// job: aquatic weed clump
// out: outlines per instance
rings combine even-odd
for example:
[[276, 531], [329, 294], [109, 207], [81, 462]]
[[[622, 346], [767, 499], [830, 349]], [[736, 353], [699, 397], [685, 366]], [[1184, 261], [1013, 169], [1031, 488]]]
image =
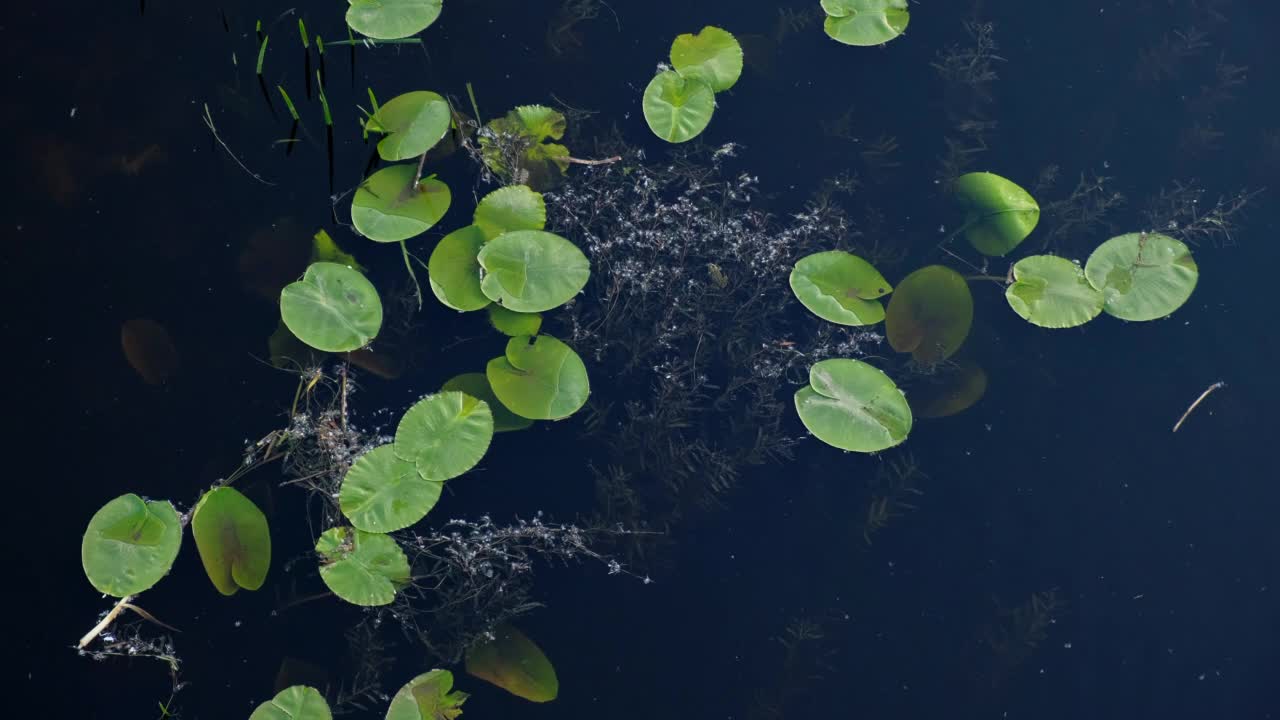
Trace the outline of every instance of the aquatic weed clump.
[[589, 257], [594, 271], [585, 292], [556, 318], [578, 352], [601, 367], [593, 397], [610, 400], [591, 404], [587, 431], [602, 438], [609, 454], [596, 473], [604, 520], [667, 529], [692, 509], [714, 505], [735, 485], [744, 468], [787, 456], [801, 434], [788, 425], [789, 381], [801, 381], [809, 364], [828, 357], [857, 357], [881, 336], [820, 322], [798, 311], [787, 281], [795, 260], [819, 249], [850, 248], [856, 235], [845, 212], [827, 196], [785, 216], [766, 211], [757, 175], [725, 170], [738, 147], [729, 143], [719, 148], [683, 151], [667, 162], [650, 162], [640, 149], [609, 147], [604, 152], [624, 158], [614, 165], [584, 168], [547, 195], [548, 229], [574, 239]]

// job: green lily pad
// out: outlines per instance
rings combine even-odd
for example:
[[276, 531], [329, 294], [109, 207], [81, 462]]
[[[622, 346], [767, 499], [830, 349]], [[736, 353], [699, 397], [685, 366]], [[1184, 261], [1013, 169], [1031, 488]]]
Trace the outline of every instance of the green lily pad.
[[471, 311], [480, 309], [490, 304], [490, 300], [481, 289], [481, 268], [477, 256], [485, 241], [485, 236], [477, 225], [469, 225], [449, 233], [439, 241], [428, 260], [429, 281], [432, 291], [444, 305], [458, 311]]
[[1038, 326], [1048, 328], [1067, 328], [1079, 326], [1091, 320], [1101, 312], [1103, 307], [1103, 294], [1093, 288], [1086, 279], [1084, 271], [1079, 265], [1065, 258], [1047, 255], [1024, 257], [1013, 266], [1014, 281], [1006, 290], [1006, 298], [1011, 308], [1020, 316]]
[[284, 689], [274, 696], [272, 700], [260, 704], [252, 713], [249, 720], [332, 720], [331, 711], [322, 694], [314, 688], [300, 685], [296, 685]]
[[507, 343], [505, 356], [490, 360], [486, 368], [486, 376], [494, 393], [503, 405], [519, 416], [536, 420], [558, 420], [570, 416], [584, 405], [589, 395], [589, 382], [586, 369], [581, 359], [568, 345], [547, 334], [534, 337], [524, 336], [513, 338]]
[[891, 347], [898, 352], [911, 352], [915, 361], [923, 365], [933, 365], [951, 356], [963, 343], [971, 327], [973, 318], [973, 299], [967, 283], [959, 273], [945, 266], [933, 265], [916, 270], [901, 281], [894, 292], [886, 312], [886, 334]]
[[1166, 317], [1179, 308], [1191, 296], [1198, 280], [1198, 268], [1187, 246], [1174, 238], [1158, 233], [1130, 233], [1109, 239], [1097, 248], [1087, 260], [1084, 273], [1089, 283], [1103, 295], [1105, 312], [1122, 320], [1145, 321]]
[[350, 6], [346, 14], [346, 23], [355, 31], [372, 38], [386, 40], [405, 38], [420, 32], [432, 24], [439, 17], [442, 7], [442, 0], [348, 0]]
[[324, 229], [320, 229], [313, 237], [311, 258], [309, 262], [330, 262], [348, 266], [360, 272], [366, 272], [366, 268], [359, 263], [351, 254], [345, 252]]
[[655, 135], [671, 143], [680, 143], [688, 141], [700, 134], [708, 125], [715, 109], [714, 90], [704, 80], [694, 77], [686, 77], [674, 71], [668, 70], [656, 74], [643, 93], [642, 109], [647, 123]]
[[427, 178], [415, 184], [418, 168], [413, 164], [398, 164], [381, 169], [365, 180], [355, 192], [351, 209], [352, 223], [362, 235], [377, 242], [400, 242], [419, 235], [434, 226], [446, 214], [451, 202], [450, 189], [437, 178]]
[[494, 638], [470, 648], [466, 655], [465, 664], [468, 674], [487, 681], [517, 696], [533, 702], [547, 702], [556, 698], [558, 694], [558, 679], [553, 666], [538, 646], [516, 628], [508, 624], [504, 624], [493, 630]]
[[[482, 158], [487, 167], [494, 172], [537, 190], [549, 188], [569, 166], [569, 151], [565, 146], [550, 142], [562, 138], [567, 126], [566, 119], [560, 112], [542, 105], [518, 106], [504, 116], [486, 123], [485, 130], [479, 134]], [[511, 147], [509, 142], [495, 142], [494, 137], [500, 138], [505, 135], [515, 135], [523, 138], [524, 151], [515, 161], [515, 167], [510, 166], [512, 159], [505, 155], [504, 148]]]
[[351, 465], [342, 482], [339, 495], [339, 506], [344, 516], [360, 531], [385, 533], [396, 531], [417, 523], [436, 505], [441, 493], [443, 481], [424, 478], [418, 471], [415, 464], [398, 456], [391, 443], [377, 447], [362, 455]]
[[542, 316], [537, 313], [526, 313], [516, 312], [497, 304], [490, 304], [487, 311], [490, 323], [500, 332], [510, 337], [514, 337], [522, 335], [537, 335], [542, 323]]
[[125, 494], [110, 501], [97, 511], [90, 520], [82, 541], [81, 553], [83, 569], [90, 583], [102, 593], [116, 597], [124, 597], [141, 592], [151, 587], [168, 573], [177, 556], [182, 536], [182, 525], [177, 513], [169, 501], [146, 501], [134, 494]]
[[1003, 256], [1020, 244], [1036, 227], [1040, 213], [1039, 205], [1023, 188], [1000, 176], [984, 172], [976, 172], [963, 175], [954, 181], [952, 188], [957, 199], [967, 213], [961, 230], [974, 248], [987, 256]]
[[912, 424], [912, 413], [903, 393], [882, 371], [864, 362], [851, 359], [828, 359], [814, 364], [809, 373], [810, 383], [796, 392], [795, 403], [800, 420], [814, 436], [828, 444], [844, 450], [858, 452], [877, 452], [901, 443], [909, 434]]
[[524, 185], [511, 185], [492, 191], [479, 201], [474, 214], [474, 224], [483, 232], [485, 240], [490, 240], [508, 231], [521, 230], [543, 230], [546, 220], [546, 208], [543, 196]]
[[317, 541], [316, 551], [321, 557], [320, 575], [326, 586], [338, 597], [350, 603], [363, 606], [378, 606], [391, 604], [397, 591], [410, 582], [410, 567], [406, 556], [393, 538], [382, 533], [371, 533], [348, 527], [335, 527], [324, 532]]
[[734, 36], [729, 32], [714, 26], [706, 26], [698, 34], [680, 34], [673, 43], [669, 54], [674, 70], [684, 77], [694, 77], [704, 81], [716, 92], [722, 92], [731, 88], [739, 78], [743, 67], [743, 50]]
[[254, 503], [232, 487], [218, 487], [204, 494], [194, 508], [191, 520], [192, 533], [198, 552], [209, 578], [222, 595], [234, 595], [239, 589], [258, 590], [264, 582], [270, 567], [272, 543], [266, 516]]
[[517, 230], [504, 233], [484, 244], [476, 257], [482, 268], [481, 289], [488, 298], [515, 312], [539, 312], [552, 309], [568, 301], [585, 286], [590, 274], [590, 262], [577, 246], [560, 236], [540, 230]]
[[489, 405], [493, 418], [495, 433], [525, 429], [533, 424], [532, 420], [517, 415], [505, 407], [493, 392], [485, 373], [467, 373], [456, 376], [445, 382], [441, 389], [443, 391], [459, 391], [485, 402]]
[[842, 43], [855, 46], [870, 46], [883, 44], [901, 35], [909, 23], [909, 13], [906, 0], [821, 0], [821, 5], [828, 16], [824, 22], [824, 30], [832, 38]]
[[354, 350], [368, 344], [380, 330], [382, 319], [382, 308], [376, 289], [363, 274], [344, 265], [323, 262], [310, 264], [301, 280], [286, 286], [281, 293], [280, 302], [281, 320], [299, 340], [316, 349], [328, 352], [342, 352]]
[[487, 403], [461, 392], [447, 391], [428, 396], [415, 403], [403, 416], [397, 428], [394, 445], [396, 455], [403, 460], [415, 463], [419, 474], [428, 480], [443, 481], [459, 476], [473, 468], [483, 457], [492, 439], [493, 431], [493, 417]]
[[468, 694], [460, 691], [451, 691], [453, 684], [453, 676], [449, 670], [437, 669], [415, 677], [404, 685], [392, 698], [384, 720], [453, 720], [462, 714], [461, 705], [469, 698]]
[[812, 254], [799, 260], [790, 275], [790, 286], [797, 298], [814, 314], [828, 321], [850, 326], [869, 325], [879, 322], [885, 318], [884, 306], [876, 299], [892, 291], [892, 287], [872, 265], [858, 256], [842, 251], [828, 251]]
[[387, 134], [376, 146], [380, 156], [384, 161], [394, 162], [421, 156], [438, 143], [450, 129], [452, 114], [448, 101], [436, 93], [428, 91], [414, 91], [397, 96], [379, 107], [366, 123], [367, 130]]

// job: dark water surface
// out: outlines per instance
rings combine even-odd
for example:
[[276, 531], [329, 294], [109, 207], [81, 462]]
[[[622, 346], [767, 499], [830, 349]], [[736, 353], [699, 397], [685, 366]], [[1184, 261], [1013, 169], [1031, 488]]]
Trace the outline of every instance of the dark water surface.
[[[108, 500], [128, 491], [189, 507], [204, 489], [236, 468], [244, 445], [281, 426], [299, 381], [265, 361], [278, 310], [253, 292], [243, 253], [324, 229], [363, 262], [385, 296], [408, 289], [400, 255], [344, 228], [350, 200], [330, 201], [358, 184], [374, 146], [361, 141], [357, 106], [419, 88], [443, 93], [466, 109], [468, 81], [487, 120], [518, 104], [541, 103], [593, 111], [569, 136], [575, 157], [601, 157], [612, 132], [662, 169], [670, 149], [645, 127], [639, 97], [675, 35], [718, 24], [742, 39], [749, 63], [736, 87], [721, 96], [697, 164], [725, 142], [741, 145], [722, 173], [759, 177], [752, 205], [787, 223], [833, 176], [857, 175], [858, 190], [830, 196], [859, 236], [830, 239], [835, 248], [878, 237], [898, 259], [878, 264], [892, 283], [929, 262], [976, 272], [935, 247], [960, 220], [937, 181], [948, 139], [976, 138], [961, 122], [992, 121], [967, 169], [997, 172], [1031, 189], [1046, 166], [1059, 166], [1057, 182], [1034, 192], [1042, 207], [1068, 196], [1079, 178], [1107, 177], [1095, 199], [1124, 196], [1092, 225], [1062, 232], [1047, 249], [1082, 261], [1102, 239], [1154, 227], [1144, 210], [1164, 191], [1200, 187], [1197, 216], [1256, 189], [1225, 231], [1190, 237], [1201, 275], [1193, 297], [1167, 320], [1129, 324], [1105, 315], [1076, 330], [1040, 330], [1012, 314], [995, 283], [973, 282], [977, 320], [968, 342], [990, 378], [982, 401], [955, 417], [918, 421], [905, 445], [874, 457], [842, 453], [807, 437], [786, 458], [742, 469], [734, 486], [686, 509], [644, 557], [608, 544], [636, 578], [591, 562], [537, 566], [531, 596], [546, 605], [517, 621], [556, 664], [561, 697], [543, 706], [524, 702], [453, 667], [467, 718], [1280, 718], [1280, 491], [1275, 460], [1277, 239], [1280, 235], [1280, 58], [1274, 42], [1280, 11], [1264, 0], [915, 1], [908, 33], [880, 48], [843, 47], [823, 34], [817, 4], [614, 0], [575, 25], [561, 1], [448, 0], [422, 45], [356, 50], [331, 46], [325, 53], [326, 93], [334, 114], [333, 188], [319, 101], [306, 96], [297, 18], [330, 41], [344, 37], [344, 3], [145, 2], [12, 7], [5, 22], [9, 270], [10, 485], [17, 527], [8, 536], [19, 573], [6, 584], [19, 642], [10, 646], [10, 711], [33, 717], [156, 718], [172, 684], [163, 664], [150, 659], [93, 661], [71, 647], [109, 605], [84, 579], [77, 553], [86, 521]], [[243, 718], [270, 695], [286, 656], [318, 665], [333, 691], [354, 672], [343, 632], [367, 616], [331, 597], [282, 610], [290, 598], [322, 592], [309, 551], [319, 531], [317, 505], [270, 466], [251, 474], [243, 488], [269, 514], [276, 558], [264, 589], [224, 599], [210, 587], [189, 537], [171, 574], [138, 602], [172, 626], [186, 686], [173, 703], [185, 718]], [[628, 423], [616, 413], [602, 431], [589, 432], [584, 415], [497, 437], [479, 471], [455, 481], [426, 522], [457, 517], [544, 517], [585, 523], [602, 510], [590, 465], [620, 464], [607, 445]], [[399, 354], [407, 369], [394, 381], [363, 372], [352, 416], [388, 429], [408, 405], [457, 373], [481, 369], [502, 345], [482, 319], [445, 310], [430, 294]], [[485, 186], [464, 152], [431, 167], [454, 191], [450, 213], [414, 247], [423, 258], [441, 235], [466, 223]], [[596, 403], [650, 395], [661, 383], [611, 356], [587, 360]], [[121, 352], [121, 324], [146, 317], [166, 331], [174, 347], [147, 382]], [[935, 66], [973, 46], [989, 22], [997, 77], [978, 88], [944, 80]], [[386, 625], [388, 694], [437, 662]], [[867, 512], [904, 462], [918, 467], [900, 515], [864, 539]], [[806, 435], [790, 403], [806, 364], [776, 380], [783, 432]], [[766, 343], [798, 342], [816, 323], [797, 306]], [[291, 124], [274, 86], [284, 85], [304, 116], [298, 142], [285, 154]], [[263, 68], [270, 109], [254, 74], [256, 19], [271, 36]], [[859, 348], [898, 379], [906, 367], [887, 344]], [[1064, 224], [1049, 215], [1013, 258], [1045, 250], [1046, 233]], [[1212, 382], [1225, 382], [1174, 435], [1169, 427]], [[729, 421], [711, 411], [689, 419], [714, 434]], [[203, 125], [204, 104], [241, 168]], [[549, 312], [546, 330], [569, 338], [568, 321]], [[628, 526], [661, 525], [664, 518], [634, 515]], [[661, 466], [649, 499], [661, 506]], [[383, 717], [383, 702], [355, 717]]]

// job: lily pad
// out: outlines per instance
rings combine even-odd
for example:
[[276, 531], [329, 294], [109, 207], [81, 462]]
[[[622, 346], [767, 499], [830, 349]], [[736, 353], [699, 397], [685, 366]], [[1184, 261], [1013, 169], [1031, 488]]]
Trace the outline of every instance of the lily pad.
[[[524, 184], [535, 190], [544, 189], [552, 185], [569, 166], [569, 151], [565, 146], [548, 141], [561, 139], [567, 127], [565, 116], [554, 109], [539, 105], [518, 106], [504, 116], [490, 121], [479, 135], [482, 159], [490, 170], [517, 183]], [[493, 140], [507, 135], [520, 136], [526, 148], [511, 167], [512, 159], [503, 151], [511, 146], [510, 142]]]
[[453, 676], [449, 670], [436, 669], [427, 673], [417, 676], [400, 688], [392, 698], [384, 720], [453, 720], [462, 714], [461, 705], [469, 698], [468, 694], [460, 691], [451, 691], [453, 684]]
[[814, 314], [828, 321], [851, 326], [868, 325], [880, 322], [885, 316], [883, 305], [876, 299], [892, 291], [892, 287], [872, 265], [858, 256], [842, 251], [829, 251], [812, 254], [799, 260], [790, 275], [790, 286], [797, 298]]
[[465, 661], [467, 673], [487, 681], [517, 696], [533, 702], [547, 702], [556, 698], [558, 694], [558, 680], [554, 668], [539, 647], [513, 626], [505, 624], [493, 630], [494, 638], [471, 648], [467, 653]]
[[391, 536], [379, 533], [371, 533], [348, 527], [335, 527], [324, 532], [317, 541], [316, 551], [321, 557], [320, 575], [326, 586], [338, 597], [350, 603], [363, 606], [378, 606], [390, 604], [394, 599], [396, 591], [410, 582], [410, 568], [406, 556]]
[[483, 401], [488, 404], [492, 413], [495, 433], [525, 429], [533, 424], [532, 420], [517, 415], [505, 407], [493, 392], [485, 373], [466, 373], [455, 377], [445, 382], [441, 389], [443, 391], [459, 391]]
[[1113, 316], [1128, 321], [1146, 321], [1166, 317], [1179, 308], [1191, 296], [1198, 280], [1198, 268], [1187, 246], [1180, 241], [1160, 233], [1131, 233], [1111, 238], [1095, 249], [1087, 261], [1084, 272], [1089, 283], [1103, 295], [1105, 312]]
[[357, 349], [369, 343], [381, 328], [382, 308], [376, 289], [363, 274], [344, 265], [320, 262], [309, 265], [302, 279], [285, 287], [280, 296], [281, 318], [287, 327], [299, 340], [316, 349], [328, 352], [343, 352]]
[[350, 6], [346, 14], [346, 22], [355, 31], [372, 38], [386, 40], [405, 38], [422, 31], [432, 24], [439, 17], [442, 7], [442, 0], [348, 0]]
[[249, 720], [332, 720], [331, 711], [322, 694], [314, 688], [308, 686], [296, 685], [284, 689], [274, 696], [272, 700], [260, 704], [250, 716]]
[[490, 304], [487, 310], [490, 322], [498, 331], [510, 337], [514, 337], [522, 335], [536, 335], [541, 327], [542, 319], [541, 314], [515, 312], [497, 304]]
[[367, 130], [387, 134], [376, 146], [380, 156], [384, 161], [394, 162], [421, 156], [438, 143], [450, 129], [452, 114], [448, 101], [438, 94], [430, 91], [414, 91], [397, 96], [379, 107], [366, 123]]
[[212, 490], [204, 494], [194, 508], [191, 521], [192, 534], [200, 557], [210, 580], [222, 595], [233, 595], [241, 588], [252, 591], [260, 588], [265, 580], [270, 567], [272, 543], [266, 516], [254, 503], [234, 488], [224, 486]]
[[339, 505], [344, 516], [359, 530], [384, 533], [399, 530], [417, 523], [436, 505], [441, 493], [443, 481], [424, 478], [418, 471], [415, 464], [398, 456], [391, 443], [375, 448], [359, 457], [351, 466], [344, 478], [340, 488]]
[[493, 431], [493, 417], [487, 403], [461, 392], [447, 391], [425, 397], [413, 405], [403, 416], [397, 428], [394, 445], [396, 455], [404, 461], [415, 463], [419, 474], [428, 480], [443, 481], [459, 476], [473, 468], [483, 457], [492, 439]]
[[671, 143], [683, 143], [702, 133], [709, 123], [715, 109], [714, 90], [704, 80], [694, 77], [686, 77], [674, 71], [669, 70], [658, 73], [650, 82], [643, 93], [642, 108], [647, 124], [657, 136]]
[[584, 405], [589, 395], [589, 383], [586, 369], [581, 359], [568, 345], [547, 334], [534, 337], [524, 336], [513, 338], [507, 343], [505, 356], [490, 360], [486, 368], [486, 376], [494, 393], [503, 405], [519, 416], [537, 420], [558, 420], [570, 416]]
[[439, 241], [428, 260], [428, 270], [431, 289], [438, 299], [446, 306], [459, 311], [471, 311], [480, 309], [490, 304], [491, 300], [483, 293], [481, 286], [481, 269], [477, 256], [486, 239], [480, 228], [475, 225], [469, 225], [449, 233]]
[[90, 520], [82, 541], [81, 553], [83, 569], [90, 583], [100, 592], [116, 597], [123, 597], [139, 593], [151, 587], [168, 573], [177, 556], [182, 536], [182, 525], [177, 513], [169, 501], [147, 501], [134, 494], [126, 494], [113, 499], [97, 511]]
[[916, 270], [899, 283], [890, 301], [885, 320], [887, 338], [892, 348], [899, 352], [910, 352], [917, 363], [924, 365], [933, 365], [951, 356], [963, 343], [971, 327], [973, 318], [973, 299], [966, 280], [956, 271], [941, 265], [933, 265]]
[[864, 362], [851, 359], [827, 359], [814, 364], [809, 373], [810, 383], [796, 392], [795, 403], [800, 420], [814, 436], [828, 444], [844, 450], [858, 452], [877, 452], [901, 443], [909, 434], [912, 424], [912, 414], [904, 394], [882, 371]]
[[508, 231], [521, 230], [543, 230], [546, 220], [546, 208], [543, 196], [524, 185], [511, 185], [492, 191], [479, 201], [474, 214], [474, 224], [483, 232], [485, 240], [490, 240]]
[[1025, 257], [1013, 266], [1014, 281], [1006, 290], [1006, 298], [1011, 308], [1020, 316], [1038, 326], [1048, 328], [1067, 328], [1079, 326], [1091, 320], [1101, 312], [1103, 307], [1103, 295], [1089, 284], [1083, 269], [1077, 264], [1065, 258], [1047, 255]]
[[418, 168], [413, 164], [398, 164], [381, 169], [365, 180], [355, 192], [351, 209], [352, 224], [362, 235], [377, 242], [400, 242], [419, 235], [434, 226], [446, 213], [452, 201], [448, 186], [433, 177], [415, 183]]
[[824, 22], [824, 30], [832, 38], [842, 43], [855, 46], [871, 46], [883, 44], [901, 35], [909, 23], [909, 13], [906, 0], [821, 0], [821, 5], [828, 16]]
[[330, 262], [348, 266], [362, 273], [366, 272], [366, 268], [359, 263], [354, 256], [344, 251], [323, 228], [313, 235], [311, 258], [309, 262]]
[[488, 298], [515, 312], [539, 312], [552, 309], [568, 301], [585, 286], [590, 274], [590, 263], [580, 249], [565, 238], [540, 230], [518, 230], [504, 233], [484, 244], [476, 257], [482, 268], [481, 289]]
[[731, 88], [739, 79], [743, 66], [743, 50], [734, 36], [727, 31], [715, 26], [706, 26], [698, 34], [680, 34], [673, 43], [669, 54], [674, 70], [683, 76], [701, 79], [709, 85], [714, 92], [722, 92]]
[[1039, 205], [1024, 189], [999, 175], [983, 172], [976, 172], [963, 175], [954, 181], [952, 188], [957, 199], [967, 213], [961, 230], [974, 248], [987, 256], [1003, 256], [1020, 244], [1036, 227], [1040, 213]]
[[951, 368], [930, 378], [930, 382], [923, 384], [918, 388], [913, 386], [910, 404], [915, 416], [930, 419], [942, 418], [960, 413], [977, 403], [985, 393], [988, 382], [987, 374], [982, 368], [973, 362], [961, 361], [956, 368]]

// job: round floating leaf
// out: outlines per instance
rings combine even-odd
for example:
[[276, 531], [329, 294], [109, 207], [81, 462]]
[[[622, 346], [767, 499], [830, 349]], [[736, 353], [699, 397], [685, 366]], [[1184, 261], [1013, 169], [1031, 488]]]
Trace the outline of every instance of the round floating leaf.
[[404, 685], [393, 697], [384, 720], [453, 720], [462, 714], [461, 705], [469, 698], [468, 694], [460, 691], [451, 691], [453, 684], [453, 675], [448, 670], [436, 669], [416, 677]]
[[483, 233], [477, 225], [469, 225], [449, 233], [438, 242], [429, 259], [428, 268], [430, 285], [434, 294], [446, 306], [459, 311], [469, 311], [481, 309], [492, 302], [483, 292], [481, 286], [481, 269], [477, 256], [486, 239]]
[[955, 415], [974, 405], [985, 393], [988, 382], [987, 374], [981, 367], [971, 362], [962, 361], [956, 369], [948, 369], [917, 389], [913, 387], [910, 404], [916, 417], [932, 419]]
[[829, 359], [814, 364], [809, 372], [810, 383], [795, 393], [795, 404], [801, 421], [812, 434], [825, 443], [844, 450], [859, 452], [877, 452], [901, 443], [909, 434], [912, 424], [912, 414], [904, 395], [888, 376], [878, 369], [864, 362], [851, 359]]
[[505, 233], [485, 243], [476, 257], [483, 270], [481, 289], [488, 298], [515, 312], [539, 312], [552, 309], [568, 301], [585, 286], [590, 274], [590, 264], [585, 255], [571, 242], [560, 236], [540, 230], [518, 230]]
[[828, 321], [846, 325], [869, 325], [882, 321], [885, 315], [884, 307], [876, 299], [890, 292], [893, 288], [872, 265], [856, 255], [841, 251], [829, 251], [812, 254], [799, 260], [790, 275], [790, 286], [796, 296], [811, 312]]
[[1086, 262], [1085, 273], [1088, 282], [1103, 294], [1105, 311], [1112, 316], [1128, 321], [1146, 321], [1168, 316], [1185, 303], [1193, 291], [1198, 279], [1198, 268], [1187, 246], [1174, 238], [1158, 233], [1130, 233], [1109, 239], [1096, 249]]
[[249, 720], [332, 720], [330, 709], [322, 694], [312, 687], [296, 685], [283, 689], [270, 701], [260, 704], [252, 713]]
[[953, 191], [966, 213], [964, 224], [961, 229], [974, 248], [987, 256], [1003, 256], [1023, 241], [1037, 225], [1040, 213], [1037, 203], [1023, 188], [1000, 176], [984, 172], [974, 172], [958, 177], [953, 184]]
[[390, 604], [394, 599], [396, 591], [410, 582], [410, 569], [408, 560], [393, 538], [388, 535], [344, 527], [335, 527], [324, 532], [317, 541], [316, 550], [321, 557], [320, 575], [326, 586], [338, 597], [353, 604], [364, 606], [378, 606]]
[[92, 585], [102, 593], [117, 597], [132, 595], [148, 589], [168, 573], [178, 553], [182, 535], [181, 521], [169, 501], [146, 501], [134, 494], [126, 494], [112, 500], [97, 511], [90, 520], [82, 541], [81, 553], [84, 572]]
[[351, 211], [352, 223], [363, 236], [378, 242], [399, 242], [417, 236], [435, 225], [444, 215], [450, 206], [451, 198], [449, 188], [442, 182], [432, 177], [415, 184], [418, 169], [412, 164], [400, 164], [381, 169], [365, 180], [354, 194]]
[[517, 696], [535, 702], [545, 702], [555, 699], [558, 693], [558, 680], [553, 666], [538, 646], [513, 626], [505, 624], [493, 630], [495, 638], [473, 647], [467, 652], [465, 663], [467, 673], [487, 681]]
[[397, 96], [381, 106], [368, 120], [366, 126], [369, 130], [388, 134], [378, 144], [378, 153], [383, 160], [392, 162], [419, 157], [439, 142], [449, 130], [452, 119], [450, 104], [437, 93], [426, 91], [414, 91]]
[[1048, 328], [1067, 328], [1079, 326], [1091, 320], [1101, 312], [1103, 307], [1103, 295], [1089, 284], [1081, 267], [1068, 259], [1047, 255], [1025, 257], [1013, 266], [1014, 281], [1006, 290], [1006, 298], [1011, 308], [1020, 316], [1038, 326]]
[[493, 417], [487, 403], [461, 392], [447, 391], [428, 396], [415, 403], [403, 416], [397, 428], [394, 445], [396, 455], [406, 461], [415, 463], [419, 474], [428, 480], [445, 481], [461, 475], [474, 467], [483, 457], [491, 441], [493, 433]]
[[971, 327], [973, 316], [973, 299], [966, 281], [958, 272], [944, 266], [934, 265], [916, 270], [901, 281], [895, 290], [886, 313], [886, 334], [892, 348], [899, 352], [910, 352], [919, 364], [932, 365], [951, 356], [963, 343]]
[[191, 521], [192, 534], [200, 557], [210, 579], [219, 592], [225, 595], [232, 595], [242, 588], [253, 591], [260, 588], [267, 577], [271, 559], [271, 538], [266, 517], [254, 503], [232, 487], [218, 487], [204, 494], [194, 508]]
[[485, 402], [489, 405], [493, 417], [495, 433], [525, 429], [533, 424], [532, 420], [516, 415], [504, 406], [493, 392], [485, 373], [466, 373], [450, 379], [442, 386], [441, 391], [459, 391]]
[[541, 327], [542, 318], [540, 314], [515, 312], [497, 304], [491, 304], [488, 308], [488, 314], [490, 322], [498, 331], [510, 337], [525, 335], [536, 335]]
[[673, 43], [669, 54], [674, 70], [683, 76], [701, 79], [709, 85], [714, 92], [722, 92], [731, 88], [739, 78], [743, 67], [743, 50], [732, 34], [718, 27], [706, 26], [697, 34], [680, 34]]
[[551, 336], [540, 335], [535, 337], [522, 336], [511, 339], [507, 344], [505, 356], [490, 360], [486, 368], [486, 375], [492, 389], [502, 404], [519, 416], [537, 420], [558, 420], [569, 416], [582, 407], [589, 394], [589, 382], [585, 366], [579, 356], [567, 345]]
[[524, 185], [513, 185], [497, 189], [480, 200], [474, 214], [474, 224], [483, 232], [485, 240], [490, 240], [506, 232], [516, 230], [543, 230], [546, 220], [546, 208], [543, 196]]
[[824, 29], [829, 36], [842, 43], [857, 46], [871, 46], [885, 43], [901, 35], [905, 30], [909, 21], [909, 13], [907, 9], [907, 0], [821, 0], [821, 4], [828, 16], [824, 23]]
[[[517, 177], [534, 190], [543, 189], [552, 186], [569, 166], [569, 151], [565, 146], [545, 141], [562, 138], [566, 128], [566, 120], [560, 112], [544, 106], [518, 106], [502, 117], [490, 121], [486, 126], [492, 133], [480, 133], [479, 138], [483, 160], [488, 167], [500, 176]], [[508, 151], [512, 144], [506, 141], [496, 142], [491, 138], [500, 138], [509, 135], [521, 136], [527, 141], [519, 144], [526, 148], [517, 158], [511, 158]]]
[[442, 0], [348, 0], [350, 6], [346, 14], [346, 22], [355, 31], [372, 38], [386, 40], [405, 38], [420, 32], [432, 24], [438, 17], [442, 8]]
[[134, 318], [123, 323], [121, 327], [121, 345], [127, 360], [134, 369], [148, 384], [155, 385], [163, 384], [176, 373], [180, 365], [178, 352], [167, 330], [157, 322], [148, 318]]
[[391, 443], [375, 448], [359, 457], [351, 466], [344, 478], [340, 489], [339, 503], [342, 513], [357, 529], [369, 532], [390, 532], [411, 526], [423, 518], [436, 504], [441, 493], [442, 481], [422, 478], [413, 462], [399, 458]]
[[344, 265], [323, 262], [310, 264], [302, 279], [285, 287], [280, 296], [281, 317], [285, 325], [297, 338], [313, 348], [328, 352], [343, 352], [357, 349], [369, 343], [379, 331], [382, 320], [382, 307], [376, 290], [364, 275]]
[[659, 137], [671, 143], [682, 143], [699, 135], [708, 126], [715, 108], [714, 90], [704, 81], [695, 77], [685, 77], [674, 71], [664, 71], [655, 75], [644, 91], [642, 106], [645, 118], [650, 128]]

